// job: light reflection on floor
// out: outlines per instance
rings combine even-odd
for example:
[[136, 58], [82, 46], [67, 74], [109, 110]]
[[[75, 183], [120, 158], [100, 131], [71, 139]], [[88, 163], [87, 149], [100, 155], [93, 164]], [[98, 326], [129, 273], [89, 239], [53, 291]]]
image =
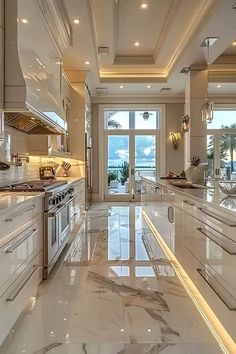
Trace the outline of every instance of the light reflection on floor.
[[[26, 311], [14, 328], [14, 332], [6, 341], [0, 353], [10, 354], [27, 353], [100, 354], [154, 354], [158, 353], [171, 354], [213, 354], [220, 353], [215, 341], [178, 279], [160, 247], [141, 216], [141, 207], [135, 203], [122, 205], [114, 203], [107, 205], [103, 203], [92, 206], [84, 223], [84, 227], [76, 234], [70, 250], [63, 263], [49, 280], [40, 286], [39, 295], [33, 310]], [[173, 233], [170, 244], [174, 253], [175, 242]]]

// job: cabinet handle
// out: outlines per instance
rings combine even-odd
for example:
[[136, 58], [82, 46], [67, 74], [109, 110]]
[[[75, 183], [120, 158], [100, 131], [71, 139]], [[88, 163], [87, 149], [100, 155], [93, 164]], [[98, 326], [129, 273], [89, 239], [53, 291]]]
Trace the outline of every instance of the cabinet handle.
[[223, 249], [228, 253], [231, 255], [235, 255], [236, 253], [236, 242], [230, 239], [226, 236], [222, 234], [221, 234], [218, 236], [207, 230], [200, 227], [196, 229], [198, 231], [208, 238], [210, 239]]
[[193, 206], [196, 205], [192, 202], [187, 200], [183, 200], [183, 204], [184, 203], [188, 205]]
[[220, 222], [230, 227], [236, 227], [236, 223], [234, 223], [230, 221], [225, 220], [223, 217], [218, 215], [213, 212], [211, 212], [206, 209], [199, 207], [197, 208], [203, 213]]
[[31, 230], [28, 234], [24, 235], [25, 234], [19, 236], [21, 237], [17, 238], [17, 240], [13, 240], [8, 247], [4, 250], [6, 254], [7, 253], [13, 253], [15, 249], [19, 247], [25, 240], [31, 236], [35, 235], [38, 231], [37, 227], [36, 229]]
[[215, 276], [205, 268], [203, 269], [196, 269], [197, 271], [208, 284], [216, 294], [223, 302], [227, 307], [230, 311], [236, 311], [236, 299], [230, 293], [220, 282], [217, 278], [216, 276]]
[[20, 286], [15, 289], [12, 293], [6, 300], [8, 302], [13, 302], [24, 287], [33, 274], [34, 274], [38, 267], [38, 265], [33, 265], [32, 269], [29, 272], [23, 280], [20, 285]]
[[24, 214], [25, 213], [32, 210], [33, 209], [37, 207], [37, 205], [31, 205], [31, 206], [26, 208], [26, 209], [21, 210], [18, 212], [10, 216], [5, 219], [5, 222], [11, 222], [16, 218], [20, 216], [23, 216]]
[[168, 209], [168, 220], [170, 223], [174, 223], [174, 208], [171, 206], [169, 206]]

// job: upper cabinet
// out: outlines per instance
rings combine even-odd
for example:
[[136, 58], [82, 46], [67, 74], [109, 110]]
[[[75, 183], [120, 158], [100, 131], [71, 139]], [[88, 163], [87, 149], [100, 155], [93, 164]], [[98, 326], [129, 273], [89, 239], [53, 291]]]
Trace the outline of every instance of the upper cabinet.
[[0, 0], [0, 111], [3, 110], [4, 90], [4, 0]]
[[7, 0], [5, 10], [6, 16], [6, 55], [5, 78], [5, 106], [6, 110], [27, 110], [40, 114], [63, 129], [67, 131], [66, 114], [64, 107], [64, 99], [62, 87], [62, 50], [71, 44], [71, 36], [69, 24], [66, 19], [66, 16], [59, 0], [49, 0], [45, 1], [41, 0]]

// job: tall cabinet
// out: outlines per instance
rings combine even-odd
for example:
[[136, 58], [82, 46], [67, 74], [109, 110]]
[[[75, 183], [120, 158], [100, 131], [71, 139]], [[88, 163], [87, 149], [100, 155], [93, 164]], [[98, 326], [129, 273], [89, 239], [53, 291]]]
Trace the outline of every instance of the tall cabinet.
[[70, 97], [71, 101], [69, 123], [70, 129], [70, 145], [71, 157], [78, 160], [82, 161], [84, 164], [85, 181], [86, 181], [85, 191], [86, 203], [86, 208], [88, 208], [91, 201], [92, 189], [92, 141], [91, 130], [92, 118], [91, 101], [89, 92], [85, 83], [77, 83], [73, 85]]

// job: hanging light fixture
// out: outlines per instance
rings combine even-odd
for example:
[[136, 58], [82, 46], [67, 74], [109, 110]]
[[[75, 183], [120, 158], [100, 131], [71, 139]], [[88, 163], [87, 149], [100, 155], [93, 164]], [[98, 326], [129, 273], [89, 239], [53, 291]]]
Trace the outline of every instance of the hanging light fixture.
[[[203, 102], [202, 113], [202, 121], [206, 124], [208, 124], [212, 122], [214, 113], [214, 102], [210, 101], [207, 93], [207, 97], [204, 103]], [[207, 69], [208, 75], [208, 79], [209, 77], [209, 72], [210, 56], [209, 58], [210, 51], [210, 47], [217, 41], [218, 37], [206, 37], [204, 41], [201, 43], [201, 47], [205, 47], [207, 50], [207, 63], [208, 67]]]
[[147, 112], [149, 111], [146, 111], [140, 114], [141, 115], [142, 115], [144, 120], [148, 120], [151, 114], [152, 115], [154, 114]]

